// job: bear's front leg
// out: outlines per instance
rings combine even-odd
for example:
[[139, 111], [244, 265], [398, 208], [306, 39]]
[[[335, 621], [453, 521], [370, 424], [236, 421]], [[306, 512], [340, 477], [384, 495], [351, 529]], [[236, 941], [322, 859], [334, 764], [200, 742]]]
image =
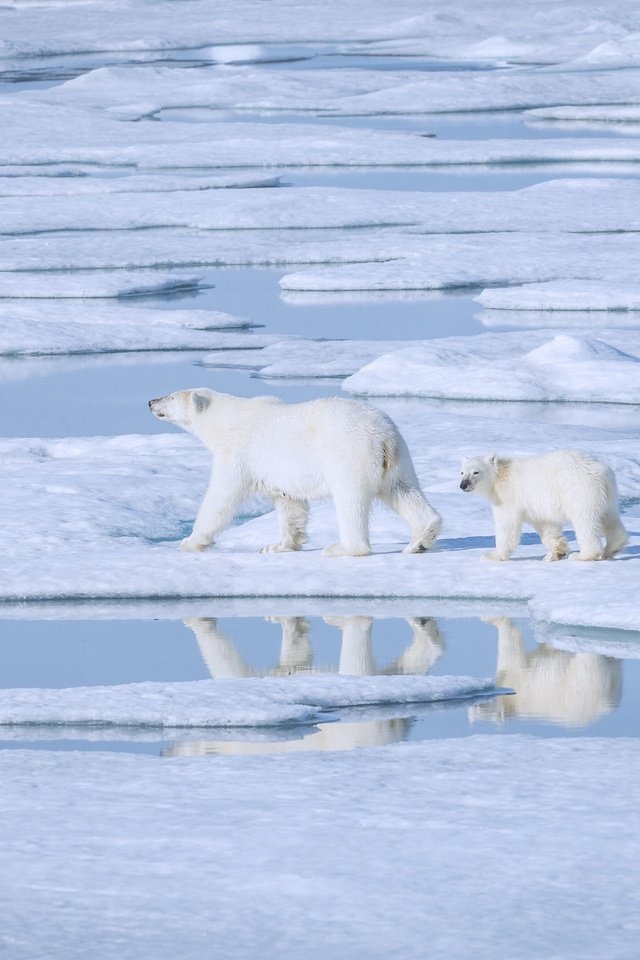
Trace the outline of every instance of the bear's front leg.
[[229, 525], [239, 504], [246, 497], [246, 490], [235, 487], [225, 475], [219, 475], [212, 477], [196, 516], [191, 534], [181, 542], [181, 549], [191, 552], [199, 552], [205, 550], [214, 543], [215, 536]]
[[484, 559], [495, 561], [507, 561], [519, 543], [522, 523], [520, 516], [502, 509], [494, 508], [495, 535], [496, 545], [495, 550], [490, 551], [484, 555]]

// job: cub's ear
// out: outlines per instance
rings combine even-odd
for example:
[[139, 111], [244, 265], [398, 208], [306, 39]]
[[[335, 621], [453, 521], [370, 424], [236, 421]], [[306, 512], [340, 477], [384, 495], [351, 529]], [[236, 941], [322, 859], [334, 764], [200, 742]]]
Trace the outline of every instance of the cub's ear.
[[497, 467], [499, 459], [498, 455], [495, 453], [493, 453], [487, 457], [485, 457], [485, 461], [495, 467]]
[[463, 468], [465, 467], [465, 466], [468, 462], [469, 458], [468, 458], [464, 456], [461, 459], [460, 463]]
[[206, 395], [197, 391], [193, 393], [192, 398], [196, 413], [200, 414], [207, 409], [211, 402], [211, 398]]

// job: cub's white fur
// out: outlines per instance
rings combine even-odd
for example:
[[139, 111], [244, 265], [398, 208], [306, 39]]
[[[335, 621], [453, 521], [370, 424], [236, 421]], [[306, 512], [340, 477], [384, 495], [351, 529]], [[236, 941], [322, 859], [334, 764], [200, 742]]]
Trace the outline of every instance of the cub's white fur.
[[203, 550], [212, 544], [216, 535], [230, 523], [239, 504], [250, 494], [260, 493], [273, 498], [281, 525], [281, 541], [262, 550], [278, 552], [300, 549], [306, 539], [308, 500], [333, 497], [341, 541], [325, 549], [324, 554], [359, 556], [371, 553], [368, 530], [370, 506], [377, 497], [403, 517], [411, 529], [411, 541], [404, 552], [420, 552], [431, 547], [441, 527], [440, 517], [427, 501], [420, 488], [408, 448], [394, 423], [380, 411], [360, 401], [334, 398], [287, 405], [274, 397], [240, 398], [203, 388], [177, 392], [148, 403], [155, 416], [169, 420], [198, 437], [213, 452], [213, 473], [190, 535], [182, 543], [183, 550]]
[[495, 455], [463, 459], [461, 489], [488, 497], [492, 505], [495, 523], [496, 549], [485, 555], [489, 560], [507, 560], [520, 541], [521, 527], [524, 522], [531, 524], [539, 535], [548, 552], [544, 559], [548, 561], [560, 560], [569, 554], [568, 546], [562, 532], [562, 524], [567, 521], [573, 526], [580, 549], [572, 558], [579, 560], [594, 560], [612, 557], [624, 547], [629, 537], [619, 517], [617, 488], [613, 471], [603, 463], [581, 452], [569, 450], [559, 450], [540, 455], [522, 458], [502, 458]]

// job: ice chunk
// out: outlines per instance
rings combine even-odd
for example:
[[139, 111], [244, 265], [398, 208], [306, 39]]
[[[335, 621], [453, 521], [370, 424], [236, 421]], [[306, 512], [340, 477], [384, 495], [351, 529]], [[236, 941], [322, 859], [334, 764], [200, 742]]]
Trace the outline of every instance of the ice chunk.
[[86, 271], [75, 274], [0, 272], [0, 299], [64, 299], [123, 298], [196, 292], [201, 284], [201, 277], [182, 275], [175, 272], [150, 271], [103, 273]]
[[[584, 279], [586, 280], [555, 281], [528, 284], [524, 286], [514, 286], [504, 289], [487, 289], [474, 298], [485, 307], [494, 309], [537, 311], [621, 311], [640, 310], [640, 283], [624, 282], [609, 283]], [[564, 322], [564, 317], [559, 319]]]
[[[601, 340], [560, 334], [526, 352], [522, 352], [522, 334], [515, 334], [500, 341], [500, 335], [489, 334], [476, 337], [433, 340], [418, 348], [402, 349], [377, 359], [344, 381], [343, 390], [362, 395], [416, 396], [487, 400], [580, 401], [618, 403], [640, 403], [640, 356], [622, 351]], [[638, 334], [619, 332], [618, 337], [640, 347]], [[537, 334], [532, 341], [541, 340]]]
[[260, 726], [317, 720], [323, 710], [366, 704], [413, 703], [457, 699], [495, 692], [494, 680], [464, 677], [420, 676], [323, 676], [315, 674], [307, 677], [213, 680], [166, 683], [149, 682], [113, 686], [60, 689], [15, 689], [4, 692], [0, 709], [0, 726], [17, 724], [146, 726], [167, 727], [233, 727]]

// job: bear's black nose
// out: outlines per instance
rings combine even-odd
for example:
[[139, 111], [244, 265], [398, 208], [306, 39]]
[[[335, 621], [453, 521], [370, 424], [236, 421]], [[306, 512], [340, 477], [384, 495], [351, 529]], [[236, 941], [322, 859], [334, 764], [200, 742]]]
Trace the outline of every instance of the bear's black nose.
[[464, 492], [467, 489], [468, 485], [468, 481], [466, 480], [462, 480], [460, 483], [460, 490], [461, 488]]

